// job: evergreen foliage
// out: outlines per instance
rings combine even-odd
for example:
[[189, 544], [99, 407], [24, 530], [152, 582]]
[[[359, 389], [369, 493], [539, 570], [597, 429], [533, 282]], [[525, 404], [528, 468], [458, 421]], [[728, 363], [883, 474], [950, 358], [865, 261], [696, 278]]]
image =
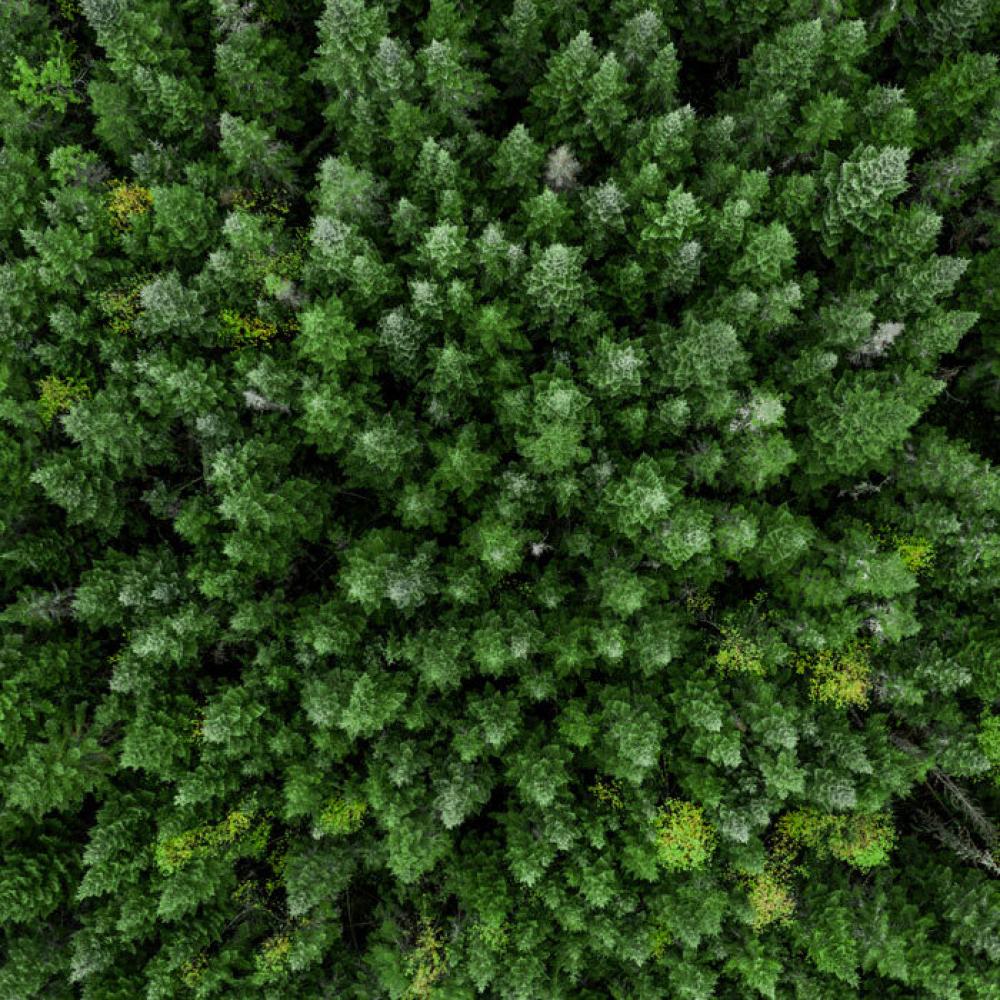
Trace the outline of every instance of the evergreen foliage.
[[994, 0], [577, 0], [179, 0], [5, 0], [0, 26], [0, 1000], [458, 999], [1000, 998], [1000, 479], [994, 466], [1000, 401], [1000, 5]]

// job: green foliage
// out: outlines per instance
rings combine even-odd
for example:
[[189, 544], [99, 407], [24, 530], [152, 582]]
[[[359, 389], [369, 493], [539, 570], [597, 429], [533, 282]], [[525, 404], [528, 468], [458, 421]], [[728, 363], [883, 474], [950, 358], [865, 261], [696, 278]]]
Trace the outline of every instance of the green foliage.
[[980, 727], [977, 736], [979, 745], [983, 753], [996, 773], [996, 780], [1000, 785], [1000, 716], [984, 712], [980, 722]]
[[44, 425], [49, 426], [58, 414], [68, 411], [77, 401], [90, 395], [90, 388], [72, 377], [64, 379], [50, 375], [39, 381], [37, 407], [39, 416]]
[[788, 884], [788, 878], [780, 870], [767, 869], [747, 880], [747, 898], [751, 913], [751, 925], [756, 932], [774, 924], [786, 924], [791, 921], [795, 910], [795, 901]]
[[856, 868], [863, 870], [886, 864], [894, 844], [895, 832], [891, 817], [883, 813], [840, 815], [823, 814], [811, 809], [803, 809], [782, 815], [777, 827], [778, 855], [792, 853], [799, 845], [822, 854], [827, 854]]
[[35, 110], [49, 107], [61, 114], [66, 112], [69, 105], [82, 101], [75, 89], [74, 70], [71, 64], [72, 47], [66, 44], [60, 36], [56, 36], [44, 62], [37, 66], [32, 66], [22, 54], [15, 57], [12, 73], [15, 96], [29, 108]]
[[543, 317], [548, 318], [553, 324], [560, 325], [567, 323], [583, 306], [585, 294], [583, 282], [582, 253], [579, 249], [556, 243], [539, 252], [526, 277], [525, 291]]
[[232, 310], [223, 310], [220, 314], [220, 339], [225, 343], [232, 346], [257, 346], [266, 345], [277, 333], [276, 325], [256, 317], [246, 317]]
[[219, 823], [184, 831], [158, 840], [155, 850], [156, 866], [167, 875], [175, 874], [199, 858], [218, 854], [237, 844], [244, 853], [253, 854], [262, 851], [267, 842], [268, 826], [265, 822], [255, 822], [253, 812], [233, 811]]
[[723, 638], [715, 658], [716, 667], [723, 673], [735, 672], [759, 676], [764, 675], [766, 668], [762, 650], [755, 642], [740, 635], [733, 628], [723, 628]]
[[153, 199], [149, 190], [139, 185], [120, 180], [111, 183], [111, 188], [108, 200], [108, 212], [113, 226], [118, 230], [123, 231], [129, 228], [133, 216], [145, 214], [153, 205]]
[[826, 702], [838, 707], [867, 705], [871, 683], [871, 668], [868, 650], [864, 644], [854, 642], [839, 650], [825, 648], [812, 653], [799, 656], [796, 662], [797, 671], [808, 675], [811, 696], [821, 702]]
[[682, 800], [672, 799], [667, 801], [657, 814], [656, 827], [657, 854], [661, 864], [669, 871], [698, 869], [704, 867], [715, 849], [716, 835], [711, 825], [705, 820], [702, 809], [693, 803]]
[[891, 210], [890, 202], [907, 189], [908, 151], [904, 148], [864, 146], [856, 157], [841, 164], [830, 185], [831, 195], [824, 218], [824, 228], [830, 236], [847, 226], [864, 233], [871, 232], [875, 224], [887, 218]]
[[997, 998], [998, 900], [1000, 480], [996, 473], [1000, 235], [1000, 9], [993, 0], [612, 0], [425, 0], [210, 0], [8, 0], [0, 15], [0, 1000], [447, 998]]
[[324, 835], [341, 836], [353, 833], [360, 829], [367, 811], [367, 806], [366, 802], [333, 797], [324, 807], [317, 820], [315, 829]]

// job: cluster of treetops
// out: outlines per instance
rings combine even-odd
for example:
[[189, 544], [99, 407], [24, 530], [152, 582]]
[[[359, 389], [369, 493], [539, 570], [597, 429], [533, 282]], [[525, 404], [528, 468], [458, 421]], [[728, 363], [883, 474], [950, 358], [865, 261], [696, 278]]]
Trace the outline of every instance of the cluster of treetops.
[[1000, 478], [994, 466], [1000, 398], [1000, 2], [984, 0], [3, 0], [0, 20], [0, 1000], [746, 1000], [1000, 1000]]

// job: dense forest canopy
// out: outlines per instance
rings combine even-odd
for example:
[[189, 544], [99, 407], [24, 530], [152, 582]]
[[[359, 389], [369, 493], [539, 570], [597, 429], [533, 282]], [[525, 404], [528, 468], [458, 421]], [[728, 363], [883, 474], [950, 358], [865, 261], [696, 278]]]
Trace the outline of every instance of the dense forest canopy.
[[1000, 684], [997, 427], [1000, 410], [1000, 2], [981, 0], [0, 0], [0, 1000], [325, 1000], [698, 1000], [715, 998], [1000, 1000]]

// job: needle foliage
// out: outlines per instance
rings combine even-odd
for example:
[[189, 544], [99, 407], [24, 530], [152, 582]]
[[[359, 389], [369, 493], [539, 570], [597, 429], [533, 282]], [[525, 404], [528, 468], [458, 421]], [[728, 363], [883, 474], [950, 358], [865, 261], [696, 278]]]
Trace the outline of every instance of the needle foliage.
[[1000, 479], [994, 466], [1000, 398], [1000, 6], [996, 0], [3, 0], [0, 20], [0, 1000], [476, 1000], [831, 1000], [1000, 1000], [1000, 635]]

